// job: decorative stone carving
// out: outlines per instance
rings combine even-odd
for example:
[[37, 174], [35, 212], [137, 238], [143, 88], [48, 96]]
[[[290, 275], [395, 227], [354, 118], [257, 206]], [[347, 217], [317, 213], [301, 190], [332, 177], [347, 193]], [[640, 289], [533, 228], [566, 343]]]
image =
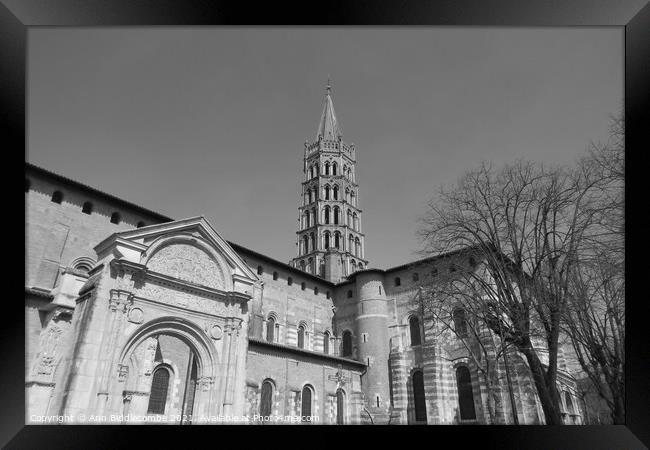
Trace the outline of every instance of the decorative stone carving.
[[125, 382], [128, 375], [129, 369], [128, 365], [120, 364], [118, 366], [118, 382]]
[[150, 270], [189, 282], [217, 289], [223, 290], [225, 286], [225, 276], [221, 266], [214, 261], [206, 252], [193, 245], [182, 243], [176, 243], [164, 247], [156, 252], [147, 263], [147, 266]]
[[56, 325], [51, 325], [45, 332], [41, 334], [39, 345], [39, 352], [36, 358], [36, 362], [31, 373], [38, 375], [44, 375], [48, 376], [52, 375], [55, 366], [57, 349], [60, 338], [63, 331], [62, 328]]
[[205, 392], [209, 390], [210, 389], [210, 385], [214, 383], [214, 377], [212, 377], [204, 376], [198, 380], [198, 384], [201, 391]]
[[144, 357], [144, 375], [147, 376], [151, 375], [156, 352], [158, 344], [157, 338], [149, 338], [146, 345]]
[[223, 331], [221, 327], [220, 326], [216, 324], [209, 328], [209, 334], [212, 338], [216, 340], [220, 340], [221, 339], [223, 335]]
[[128, 312], [127, 317], [128, 321], [134, 323], [139, 324], [143, 322], [144, 318], [144, 314], [142, 309], [138, 307], [132, 307]]
[[183, 308], [221, 316], [228, 315], [228, 309], [223, 302], [214, 299], [206, 298], [151, 283], [148, 283], [141, 288], [134, 291], [136, 296], [145, 298]]
[[133, 295], [128, 292], [114, 289], [110, 291], [109, 306], [110, 310], [116, 312], [126, 312], [128, 307], [133, 303]]

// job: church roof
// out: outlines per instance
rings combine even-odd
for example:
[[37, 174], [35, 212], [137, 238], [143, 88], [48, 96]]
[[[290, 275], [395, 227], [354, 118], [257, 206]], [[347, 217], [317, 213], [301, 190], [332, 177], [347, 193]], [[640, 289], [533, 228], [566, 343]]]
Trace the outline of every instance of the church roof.
[[342, 137], [342, 133], [336, 117], [331, 96], [331, 87], [328, 80], [326, 96], [325, 98], [323, 110], [317, 132], [317, 141], [319, 136], [326, 140], [337, 140]]

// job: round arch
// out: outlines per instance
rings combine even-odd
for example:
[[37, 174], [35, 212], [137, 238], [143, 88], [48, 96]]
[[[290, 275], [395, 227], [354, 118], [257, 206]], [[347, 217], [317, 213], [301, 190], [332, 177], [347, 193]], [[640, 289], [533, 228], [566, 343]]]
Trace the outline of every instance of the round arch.
[[189, 234], [178, 234], [171, 236], [162, 236], [153, 241], [142, 255], [140, 263], [144, 265], [148, 265], [152, 258], [161, 250], [169, 246], [176, 244], [183, 244], [192, 246], [204, 252], [215, 262], [221, 273], [221, 277], [224, 283], [223, 290], [232, 292], [233, 288], [232, 272], [230, 266], [224, 258], [215, 250], [213, 246], [201, 239]]

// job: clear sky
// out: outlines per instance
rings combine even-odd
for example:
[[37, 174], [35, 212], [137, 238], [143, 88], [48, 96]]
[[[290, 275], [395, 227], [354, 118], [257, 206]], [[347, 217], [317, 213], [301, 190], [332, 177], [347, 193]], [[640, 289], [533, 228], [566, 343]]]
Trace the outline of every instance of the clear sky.
[[296, 236], [304, 141], [315, 137], [328, 75], [332, 81], [332, 97], [345, 142], [356, 144], [359, 197], [369, 266], [386, 268], [411, 261], [419, 245], [415, 232], [426, 202], [442, 184], [452, 183], [465, 171], [488, 159], [499, 165], [521, 158], [556, 163], [571, 163], [591, 141], [606, 140], [609, 116], [623, 110], [623, 28], [472, 28], [428, 27], [160, 28], [30, 29], [28, 36], [28, 161], [173, 218], [204, 215], [225, 238], [287, 263], [297, 253]]

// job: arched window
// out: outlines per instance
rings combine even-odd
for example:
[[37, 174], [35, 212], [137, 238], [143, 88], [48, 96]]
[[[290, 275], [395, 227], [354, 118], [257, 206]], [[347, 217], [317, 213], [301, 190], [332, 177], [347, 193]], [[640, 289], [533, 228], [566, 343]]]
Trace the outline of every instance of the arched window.
[[301, 260], [299, 264], [300, 270], [305, 271], [306, 269], [306, 264], [304, 260]]
[[303, 249], [302, 254], [306, 254], [309, 253], [309, 239], [307, 235], [304, 235], [303, 238]]
[[323, 351], [325, 354], [329, 354], [329, 344], [330, 336], [329, 332], [326, 331], [323, 335]]
[[340, 249], [340, 234], [339, 232], [335, 232], [334, 237], [334, 246], [336, 249]]
[[355, 261], [352, 261], [352, 272], [356, 272], [357, 270], [357, 265]]
[[353, 224], [352, 217], [352, 212], [349, 210], [348, 209], [347, 216], [347, 224], [351, 229]]
[[339, 219], [340, 211], [338, 207], [334, 207], [333, 212], [333, 220], [334, 224], [339, 224]]
[[329, 175], [330, 173], [330, 166], [329, 162], [326, 162], [325, 165], [325, 175]]
[[336, 394], [337, 406], [336, 421], [337, 425], [341, 425], [345, 423], [345, 395], [342, 389], [338, 388]]
[[401, 285], [401, 281], [400, 277], [396, 277], [394, 280], [394, 284], [395, 286], [399, 286]]
[[90, 215], [92, 213], [93, 209], [93, 204], [90, 202], [85, 202], [82, 206], [82, 213]]
[[287, 283], [290, 287], [293, 283], [293, 281], [292, 277], [288, 277], [287, 282]]
[[361, 252], [360, 238], [359, 240], [358, 236], [355, 241], [355, 255], [359, 257], [362, 257]]
[[265, 380], [262, 384], [261, 392], [260, 407], [260, 415], [265, 417], [270, 416], [272, 412], [273, 394], [273, 383], [269, 380]]
[[314, 178], [314, 166], [311, 166], [309, 169], [309, 179]]
[[314, 288], [314, 295], [318, 295], [319, 291], [318, 287], [316, 285]]
[[415, 412], [415, 420], [418, 422], [425, 422], [427, 419], [425, 394], [423, 376], [423, 372], [418, 370], [413, 373], [412, 380], [413, 391]]
[[345, 357], [352, 356], [352, 333], [348, 330], [347, 330], [343, 332], [342, 339], [342, 356]]
[[308, 417], [312, 415], [312, 390], [310, 386], [307, 385], [303, 387], [301, 395], [301, 416], [303, 416], [303, 421], [309, 421]]
[[348, 290], [347, 293], [347, 298], [351, 298], [353, 297], [353, 293], [352, 290]]
[[273, 280], [277, 280], [279, 276], [278, 272], [276, 271], [274, 271], [273, 274]]
[[457, 385], [459, 402], [460, 416], [461, 420], [475, 420], [476, 418], [474, 402], [474, 397], [472, 388], [470, 370], [464, 366], [459, 366], [456, 370]]
[[357, 231], [359, 230], [358, 221], [358, 216], [355, 211], [355, 213], [353, 213], [353, 229]]
[[311, 250], [314, 251], [316, 250], [316, 240], [314, 232], [310, 233], [311, 243]]
[[571, 397], [570, 393], [565, 391], [564, 396], [565, 394], [565, 401], [568, 415], [575, 415], [575, 410]]
[[324, 222], [325, 224], [329, 224], [330, 222], [330, 209], [327, 205], [324, 209]]
[[308, 190], [308, 203], [312, 203], [313, 199], [312, 195], [312, 191], [310, 190]]
[[409, 320], [409, 324], [411, 343], [412, 346], [419, 345], [421, 344], [421, 339], [419, 319], [415, 316], [411, 316]]
[[318, 223], [318, 216], [316, 208], [312, 208], [312, 215], [311, 215], [313, 219], [313, 225], [317, 225]]
[[260, 264], [257, 268], [257, 274], [259, 275], [263, 274], [263, 268]]
[[461, 337], [467, 337], [467, 326], [465, 314], [465, 310], [461, 308], [457, 308], [453, 310], [454, 331], [455, 330], [457, 335]]
[[327, 231], [324, 235], [324, 248], [327, 249], [330, 247], [330, 233], [328, 232]]
[[338, 186], [335, 185], [333, 188], [333, 198], [334, 200], [338, 200], [339, 189]]
[[298, 328], [297, 333], [297, 344], [298, 348], [304, 348], [305, 346], [305, 329], [304, 325], [300, 325]]
[[332, 165], [332, 175], [335, 176], [337, 175], [337, 164], [335, 161]]
[[266, 340], [269, 342], [274, 342], [275, 336], [275, 320], [273, 316], [269, 316], [268, 320], [267, 321], [267, 327]]
[[310, 223], [310, 216], [309, 211], [306, 211], [304, 214], [304, 218], [305, 228], [309, 228], [311, 226]]
[[354, 191], [351, 191], [350, 196], [351, 196], [351, 200], [350, 203], [354, 206], [356, 206], [356, 196]]
[[330, 200], [330, 188], [327, 184], [325, 187], [324, 196], [325, 194], [325, 200]]
[[[307, 269], [308, 273], [314, 273], [315, 269], [314, 265], [313, 258], [309, 258], [308, 260], [308, 264]], [[304, 291], [304, 288], [303, 289]]]
[[63, 195], [61, 191], [56, 191], [52, 194], [51, 201], [55, 203], [60, 204], [62, 203]]
[[137, 224], [137, 228], [140, 228], [145, 226], [145, 222], [143, 221], [139, 221]]
[[307, 283], [303, 282], [301, 284], [301, 290], [305, 290], [306, 288], [306, 284]]
[[71, 266], [76, 270], [82, 272], [87, 273], [91, 270], [94, 265], [94, 263], [91, 259], [86, 257], [82, 257], [77, 259], [71, 263]]
[[121, 216], [118, 212], [114, 212], [111, 216], [110, 222], [114, 224], [119, 224], [121, 221]]
[[147, 413], [151, 414], [164, 414], [169, 384], [170, 374], [167, 368], [163, 367], [159, 367], [153, 372], [151, 389]]

